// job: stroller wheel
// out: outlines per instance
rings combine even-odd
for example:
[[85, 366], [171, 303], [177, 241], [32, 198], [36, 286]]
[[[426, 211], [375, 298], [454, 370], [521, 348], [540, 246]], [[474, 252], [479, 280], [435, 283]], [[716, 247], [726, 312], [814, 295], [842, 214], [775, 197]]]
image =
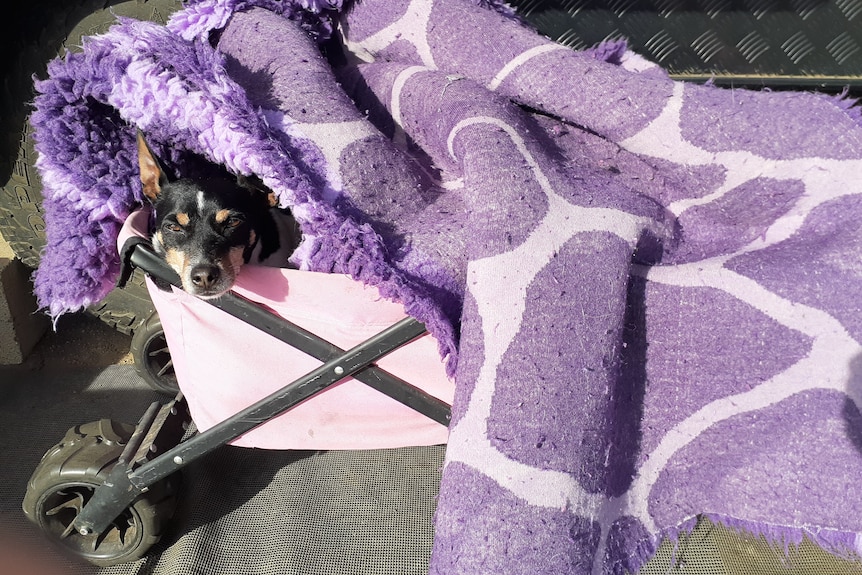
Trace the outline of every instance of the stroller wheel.
[[98, 566], [108, 566], [141, 558], [160, 539], [162, 526], [172, 515], [175, 507], [178, 476], [169, 478], [156, 483], [137, 499], [101, 534], [82, 535], [72, 527], [73, 521], [114, 467], [135, 427], [107, 420], [103, 420], [71, 428], [60, 443], [47, 452], [30, 479], [23, 503], [24, 512], [50, 539], [74, 554]]
[[157, 313], [153, 312], [142, 324], [134, 334], [131, 343], [131, 351], [133, 356], [136, 371], [154, 390], [173, 397], [179, 392], [179, 388], [170, 353], [161, 323]]

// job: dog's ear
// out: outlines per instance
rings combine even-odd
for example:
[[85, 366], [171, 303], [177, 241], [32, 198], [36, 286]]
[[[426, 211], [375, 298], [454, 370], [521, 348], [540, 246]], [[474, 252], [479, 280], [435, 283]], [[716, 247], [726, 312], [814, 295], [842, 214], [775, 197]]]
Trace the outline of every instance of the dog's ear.
[[164, 173], [156, 157], [152, 152], [140, 130], [137, 131], [137, 141], [138, 159], [140, 175], [144, 195], [152, 202], [156, 201], [161, 191], [163, 185], [167, 182], [167, 178]]
[[237, 184], [242, 187], [257, 193], [262, 193], [266, 195], [268, 203], [270, 207], [278, 207], [278, 199], [275, 193], [267, 187], [255, 176], [246, 177], [241, 174], [237, 176]]

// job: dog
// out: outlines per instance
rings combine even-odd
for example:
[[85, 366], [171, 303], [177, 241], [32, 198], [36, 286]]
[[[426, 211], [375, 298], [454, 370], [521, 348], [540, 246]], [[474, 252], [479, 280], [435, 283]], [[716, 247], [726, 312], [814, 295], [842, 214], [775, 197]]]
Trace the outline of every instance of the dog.
[[232, 178], [227, 174], [201, 179], [184, 178], [173, 180], [169, 178], [140, 131], [137, 135], [138, 162], [143, 193], [154, 209], [155, 223], [151, 239], [154, 249], [179, 276], [184, 291], [204, 299], [217, 298], [232, 289], [241, 266], [250, 262], [287, 268], [288, 257], [300, 242], [300, 229], [287, 210], [278, 209], [276, 195], [251, 179], [242, 177]]

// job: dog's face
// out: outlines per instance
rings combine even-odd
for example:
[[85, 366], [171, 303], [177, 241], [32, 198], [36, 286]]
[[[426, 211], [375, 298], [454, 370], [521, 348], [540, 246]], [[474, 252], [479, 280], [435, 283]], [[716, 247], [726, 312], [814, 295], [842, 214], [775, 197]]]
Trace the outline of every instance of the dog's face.
[[258, 191], [241, 186], [238, 182], [226, 177], [201, 180], [184, 179], [169, 181], [140, 133], [138, 137], [138, 150], [140, 173], [144, 194], [155, 207], [156, 225], [152, 238], [153, 247], [179, 275], [184, 291], [202, 298], [215, 298], [230, 290], [242, 265], [248, 260], [251, 250], [258, 240], [257, 229], [261, 221], [268, 217], [274, 198]]

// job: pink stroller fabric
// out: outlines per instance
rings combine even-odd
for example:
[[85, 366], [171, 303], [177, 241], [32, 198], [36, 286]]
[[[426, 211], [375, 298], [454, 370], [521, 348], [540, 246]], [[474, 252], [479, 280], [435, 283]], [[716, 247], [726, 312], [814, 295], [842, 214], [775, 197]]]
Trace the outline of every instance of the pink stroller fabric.
[[[202, 432], [319, 366], [321, 362], [205, 302], [176, 289], [165, 293], [148, 281], [149, 291], [162, 323], [181, 390], [188, 402], [195, 423]], [[282, 415], [258, 427], [232, 442], [236, 446], [272, 449], [368, 449], [440, 444], [447, 441], [447, 428], [350, 377]], [[375, 289], [366, 287], [342, 274], [329, 274], [247, 265], [241, 271], [234, 291], [346, 350], [406, 317], [402, 305], [381, 299]], [[451, 405], [455, 386], [447, 376], [433, 337], [428, 333], [377, 362], [380, 367]], [[145, 236], [148, 212], [138, 210], [127, 221], [120, 236], [120, 245], [131, 235]]]
[[[855, 488], [862, 466], [862, 115], [850, 100], [796, 92], [759, 92], [680, 83], [619, 43], [577, 53], [486, 7], [493, 0], [366, 0], [345, 4], [336, 24], [345, 58], [326, 58], [301, 21], [283, 17], [284, 10], [323, 5], [313, 0], [190, 0], [167, 26], [126, 20], [48, 69], [50, 78], [38, 83], [32, 118], [45, 194], [47, 245], [35, 282], [40, 303], [55, 316], [100, 300], [112, 287], [120, 266], [113, 246], [120, 223], [141, 200], [134, 161], [135, 129], [143, 129], [156, 152], [183, 175], [199, 160], [260, 177], [299, 220], [304, 239], [291, 264], [307, 270], [349, 274], [427, 325], [458, 384], [435, 519], [430, 574], [617, 575], [636, 572], [655, 552], [659, 540], [690, 530], [699, 516], [760, 536], [782, 549], [807, 539], [836, 554], [862, 555], [862, 499]], [[224, 405], [212, 378], [234, 368], [241, 395], [261, 378], [294, 363], [269, 364], [273, 354], [218, 320], [194, 334], [191, 309], [179, 312], [181, 363], [202, 389], [194, 400]], [[195, 364], [187, 347], [223, 340], [212, 331], [223, 328], [239, 342], [200, 354]], [[309, 425], [296, 425], [294, 441], [308, 438]], [[338, 435], [359, 439], [346, 427]]]

